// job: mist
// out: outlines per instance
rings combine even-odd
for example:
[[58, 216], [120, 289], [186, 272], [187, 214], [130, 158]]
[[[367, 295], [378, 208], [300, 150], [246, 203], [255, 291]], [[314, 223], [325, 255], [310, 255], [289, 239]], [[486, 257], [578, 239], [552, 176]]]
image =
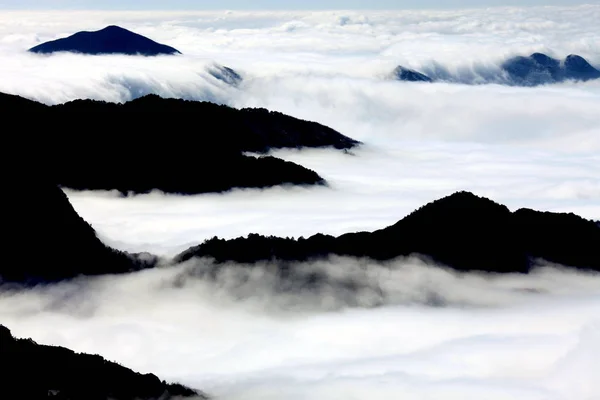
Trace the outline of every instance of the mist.
[[390, 399], [402, 392], [407, 399], [443, 398], [453, 400], [477, 395], [495, 399], [593, 399], [600, 388], [592, 375], [599, 365], [593, 354], [598, 348], [600, 304], [600, 275], [572, 271], [559, 266], [542, 265], [530, 275], [493, 275], [453, 272], [416, 259], [400, 259], [382, 264], [347, 258], [334, 258], [319, 263], [294, 265], [303, 273], [319, 272], [323, 277], [323, 286], [277, 289], [284, 279], [273, 272], [276, 265], [222, 265], [216, 270], [209, 260], [200, 260], [174, 267], [165, 267], [123, 276], [98, 277], [25, 290], [0, 290], [0, 318], [16, 335], [101, 355], [132, 368], [201, 388], [219, 399], [315, 398], [328, 399], [349, 395], [356, 399]]
[[[560, 58], [574, 52], [600, 67], [600, 5], [571, 7], [497, 8], [471, 10], [274, 12], [210, 11], [200, 12], [6, 11], [0, 12], [0, 90], [54, 105], [83, 97], [120, 103], [151, 93], [169, 97], [211, 101], [236, 107], [263, 107], [324, 124], [365, 143], [348, 154], [331, 149], [277, 150], [271, 154], [315, 170], [328, 181], [329, 187], [276, 187], [264, 190], [240, 189], [225, 193], [181, 197], [157, 192], [124, 198], [110, 192], [66, 192], [76, 211], [94, 227], [105, 243], [123, 250], [171, 256], [214, 236], [231, 238], [254, 233], [292, 237], [376, 230], [391, 225], [424, 204], [459, 190], [468, 190], [510, 207], [573, 213], [600, 220], [600, 82], [568, 83], [530, 88], [495, 85], [425, 84], [392, 81], [387, 77], [398, 64], [423, 71], [436, 65], [474, 75], [494, 70], [507, 57], [539, 51]], [[596, 376], [600, 366], [600, 277], [543, 262], [529, 276], [459, 273], [414, 257], [382, 263], [334, 256], [321, 262], [286, 265], [295, 271], [297, 281], [282, 277], [277, 263], [216, 265], [206, 259], [125, 275], [90, 278], [30, 289], [0, 287], [0, 319], [16, 336], [104, 356], [135, 370], [187, 384], [222, 400], [315, 399], [384, 399], [595, 400], [600, 389]], [[147, 57], [59, 55], [46, 56], [26, 53], [29, 47], [82, 30], [97, 30], [113, 23], [183, 51], [183, 56]], [[222, 65], [233, 68], [244, 80], [232, 86], [212, 76], [209, 69]], [[306, 284], [315, 275], [321, 278], [318, 285]]]

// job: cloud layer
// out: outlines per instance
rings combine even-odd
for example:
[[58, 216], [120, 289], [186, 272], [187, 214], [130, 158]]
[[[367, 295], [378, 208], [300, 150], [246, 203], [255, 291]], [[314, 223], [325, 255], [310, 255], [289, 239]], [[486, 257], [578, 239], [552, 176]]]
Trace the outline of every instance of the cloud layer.
[[[349, 259], [337, 258], [317, 264], [299, 267], [325, 273], [331, 285], [318, 290], [274, 291], [267, 264], [248, 274], [249, 266], [225, 266], [215, 281], [205, 279], [197, 271], [211, 266], [202, 263], [174, 268], [152, 270], [126, 276], [97, 278], [19, 292], [0, 292], [0, 317], [17, 335], [30, 336], [41, 342], [69, 346], [77, 351], [96, 352], [138, 370], [199, 387], [221, 399], [327, 399], [350, 396], [355, 399], [392, 399], [400, 392], [408, 399], [444, 398], [449, 400], [475, 396], [496, 399], [591, 400], [600, 388], [592, 375], [600, 365], [594, 353], [599, 348], [600, 276], [546, 267], [529, 276], [462, 275], [429, 266], [415, 260], [398, 260], [384, 265]], [[351, 277], [365, 286], [356, 292], [342, 292], [339, 285]]]
[[[596, 65], [600, 64], [600, 50], [596, 23], [600, 16], [600, 5], [586, 5], [574, 7], [500, 8], [474, 10], [369, 12], [346, 11], [312, 12], [242, 12], [238, 11], [184, 12], [46, 12], [6, 11], [0, 17], [0, 58], [2, 62], [0, 90], [24, 94], [49, 102], [59, 102], [79, 97], [98, 97], [113, 101], [137, 96], [140, 92], [128, 91], [126, 84], [114, 85], [114, 73], [146, 85], [146, 90], [173, 96], [192, 96], [201, 100], [209, 97], [203, 76], [195, 76], [191, 71], [199, 72], [199, 65], [208, 60], [228, 65], [256, 78], [278, 76], [334, 76], [375, 80], [389, 73], [399, 64], [418, 69], [437, 61], [449, 68], [479, 63], [495, 65], [507, 56], [541, 51], [561, 58], [570, 53], [580, 54]], [[29, 57], [23, 52], [41, 42], [66, 36], [81, 30], [96, 30], [110, 24], [117, 24], [181, 50], [185, 55], [174, 62], [169, 59], [130, 62], [109, 57], [103, 63], [93, 59], [67, 57], [51, 58]], [[231, 101], [234, 93], [220, 100]], [[186, 89], [182, 84], [183, 80], [192, 86]]]

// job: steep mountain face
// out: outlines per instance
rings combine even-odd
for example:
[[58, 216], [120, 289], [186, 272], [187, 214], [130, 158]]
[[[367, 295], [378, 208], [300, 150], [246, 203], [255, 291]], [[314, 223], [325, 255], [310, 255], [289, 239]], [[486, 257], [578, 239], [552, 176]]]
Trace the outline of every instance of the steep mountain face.
[[326, 258], [331, 255], [364, 257], [376, 260], [389, 260], [400, 256], [419, 255], [461, 271], [482, 271], [502, 273], [512, 272], [527, 273], [538, 259], [582, 269], [600, 271], [600, 223], [586, 220], [572, 214], [547, 213], [524, 209], [512, 212], [502, 205], [468, 192], [460, 192], [435, 201], [414, 212], [393, 225], [371, 233], [367, 232], [350, 233], [337, 237], [319, 234], [310, 237], [297, 239], [270, 237], [253, 234], [247, 237], [228, 240], [213, 238], [178, 255], [174, 262], [181, 263], [196, 257], [211, 257], [218, 263], [230, 261], [242, 263], [254, 263], [262, 261], [303, 261]]
[[529, 56], [517, 56], [509, 59], [502, 63], [498, 72], [494, 74], [487, 70], [483, 76], [464, 78], [454, 76], [448, 71], [437, 69], [431, 77], [423, 73], [400, 66], [396, 68], [392, 74], [393, 78], [401, 81], [424, 82], [452, 82], [466, 84], [479, 84], [490, 83], [514, 86], [530, 87], [539, 85], [560, 83], [568, 80], [581, 81], [586, 81], [600, 78], [600, 72], [581, 56], [575, 55], [569, 55], [562, 61], [541, 53], [534, 53]]
[[34, 53], [49, 54], [57, 52], [68, 52], [92, 55], [115, 54], [152, 56], [180, 54], [180, 52], [174, 48], [163, 44], [158, 43], [148, 38], [117, 26], [112, 25], [100, 30], [91, 32], [86, 31], [78, 32], [68, 37], [46, 42], [29, 49], [29, 51]]
[[146, 193], [154, 189], [172, 193], [191, 194], [226, 191], [234, 188], [262, 188], [285, 184], [298, 185], [323, 185], [326, 181], [315, 172], [296, 164], [271, 157], [248, 157], [245, 152], [264, 153], [275, 148], [329, 147], [340, 149], [352, 148], [360, 143], [325, 126], [263, 109], [236, 109], [211, 103], [159, 98], [155, 95], [149, 95], [123, 104], [119, 104], [88, 100], [79, 100], [50, 107], [17, 97], [7, 96], [0, 98], [12, 112], [5, 117], [20, 126], [24, 124], [36, 135], [22, 135], [6, 142], [6, 147], [26, 158], [34, 168], [45, 171], [51, 182], [73, 189], [118, 190], [122, 192]]
[[20, 176], [7, 179], [3, 182], [2, 189], [5, 211], [9, 217], [4, 219], [3, 226], [8, 238], [5, 242], [6, 249], [3, 260], [0, 264], [0, 283], [13, 282], [28, 285], [42, 284], [76, 277], [80, 275], [94, 275], [130, 272], [154, 266], [156, 262], [156, 257], [143, 254], [129, 254], [112, 249], [101, 242], [93, 228], [76, 213], [64, 192], [55, 185], [50, 184], [41, 177]]
[[38, 400], [52, 398], [59, 400], [167, 400], [177, 398], [207, 399], [204, 394], [178, 384], [168, 384], [152, 374], [140, 374], [118, 364], [106, 360], [100, 356], [74, 352], [66, 348], [53, 346], [40, 345], [30, 339], [18, 339], [13, 337], [9, 329], [0, 324], [0, 375], [2, 379], [2, 399], [23, 399]]

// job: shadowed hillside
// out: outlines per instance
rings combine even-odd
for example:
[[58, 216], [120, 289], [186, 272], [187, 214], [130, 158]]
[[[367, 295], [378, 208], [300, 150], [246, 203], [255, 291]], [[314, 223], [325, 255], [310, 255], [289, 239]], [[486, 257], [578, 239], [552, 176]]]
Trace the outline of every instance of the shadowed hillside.
[[157, 258], [148, 254], [129, 254], [115, 250], [107, 246], [98, 239], [93, 228], [76, 213], [65, 194], [57, 186], [30, 176], [22, 176], [23, 180], [17, 179], [5, 180], [2, 187], [2, 196], [7, 216], [3, 222], [4, 231], [8, 234], [3, 261], [0, 265], [0, 282], [14, 282], [30, 285], [40, 284], [72, 278], [82, 275], [94, 275], [130, 272], [154, 266]]
[[78, 100], [55, 106], [47, 106], [15, 96], [0, 95], [0, 103], [8, 110], [7, 119], [26, 127], [27, 134], [6, 141], [6, 148], [26, 156], [37, 169], [43, 170], [54, 183], [73, 189], [116, 189], [122, 192], [144, 193], [156, 189], [172, 193], [193, 194], [226, 191], [233, 188], [264, 188], [282, 184], [305, 185], [324, 184], [325, 180], [315, 172], [296, 164], [271, 157], [244, 156], [244, 152], [265, 153], [274, 148], [331, 147], [338, 149], [349, 149], [359, 143], [325, 126], [263, 109], [237, 109], [211, 103], [159, 98], [155, 95], [150, 95], [122, 104], [88, 100]]
[[150, 56], [180, 54], [180, 52], [172, 47], [158, 43], [148, 38], [117, 26], [111, 25], [100, 30], [91, 32], [87, 31], [78, 32], [68, 37], [46, 42], [29, 49], [29, 51], [35, 53], [48, 54], [58, 52], [68, 52], [92, 55], [117, 54]]
[[512, 213], [507, 207], [468, 192], [459, 192], [435, 201], [417, 210], [393, 225], [377, 231], [350, 233], [337, 237], [319, 234], [300, 239], [269, 237], [253, 234], [247, 237], [228, 240], [213, 238], [178, 255], [174, 261], [183, 262], [198, 256], [212, 258], [218, 263], [230, 261], [242, 263], [254, 263], [262, 261], [305, 261], [325, 258], [332, 255], [363, 257], [379, 260], [389, 260], [400, 256], [421, 255], [460, 271], [516, 272], [527, 273], [538, 259], [578, 268], [600, 271], [600, 223], [586, 220], [573, 214], [557, 214], [524, 209]]
[[140, 374], [118, 364], [106, 360], [100, 356], [75, 352], [63, 347], [40, 345], [30, 339], [15, 339], [9, 329], [0, 324], [0, 364], [2, 371], [2, 398], [7, 400], [20, 399], [37, 400], [51, 398], [61, 400], [165, 400], [177, 398], [208, 398], [203, 394], [179, 384], [168, 384], [152, 374]]

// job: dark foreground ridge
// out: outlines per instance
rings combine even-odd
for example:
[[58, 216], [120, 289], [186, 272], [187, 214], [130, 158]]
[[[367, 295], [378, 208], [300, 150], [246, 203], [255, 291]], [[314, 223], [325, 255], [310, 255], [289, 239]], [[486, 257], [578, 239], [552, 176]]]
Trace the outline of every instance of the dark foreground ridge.
[[212, 258], [218, 263], [226, 262], [253, 263], [265, 261], [306, 261], [322, 259], [332, 255], [362, 257], [377, 260], [390, 260], [401, 256], [420, 255], [439, 263], [460, 271], [482, 271], [500, 273], [527, 273], [539, 259], [580, 269], [600, 271], [600, 222], [586, 220], [573, 214], [563, 214], [521, 209], [512, 213], [507, 207], [468, 192], [458, 192], [452, 195], [435, 201], [419, 209], [393, 225], [377, 231], [350, 233], [337, 237], [321, 234], [299, 239], [268, 237], [252, 234], [247, 237], [228, 240], [213, 238], [178, 255], [174, 262], [179, 263], [198, 257]]
[[92, 55], [118, 54], [151, 56], [180, 54], [180, 52], [174, 48], [163, 44], [158, 43], [148, 38], [117, 26], [112, 25], [100, 30], [91, 32], [87, 31], [78, 32], [68, 37], [46, 42], [29, 49], [29, 51], [35, 53], [48, 54], [58, 52], [68, 52]]
[[30, 286], [69, 279], [82, 275], [88, 276], [131, 272], [154, 266], [157, 261], [156, 257], [146, 254], [131, 254], [115, 250], [105, 245], [97, 236], [93, 228], [77, 214], [62, 190], [55, 185], [23, 175], [22, 179], [14, 179], [3, 182], [2, 193], [6, 216], [2, 225], [9, 238], [6, 244], [4, 258], [0, 264], [0, 283], [12, 282]]
[[9, 329], [0, 324], [0, 364], [2, 371], [2, 399], [25, 399], [36, 400], [52, 398], [59, 400], [165, 400], [176, 398], [187, 398], [206, 399], [206, 395], [179, 384], [168, 384], [152, 374], [140, 374], [118, 364], [106, 360], [100, 356], [74, 352], [63, 347], [40, 345], [30, 339], [18, 339], [13, 337]]
[[[229, 261], [250, 264], [265, 261], [274, 261], [286, 269], [287, 262], [319, 260], [334, 255], [357, 257], [383, 261], [402, 256], [422, 256], [460, 271], [484, 271], [500, 273], [514, 272], [527, 273], [538, 259], [584, 270], [600, 271], [600, 221], [590, 221], [573, 214], [553, 213], [522, 209], [512, 212], [504, 206], [468, 192], [458, 192], [422, 207], [393, 225], [378, 231], [350, 233], [337, 237], [321, 234], [299, 239], [268, 237], [252, 234], [247, 237], [228, 240], [213, 238], [180, 254], [173, 260], [162, 260], [166, 263], [179, 263], [202, 257], [212, 258], [217, 264]], [[22, 284], [27, 286], [50, 283], [82, 276], [127, 273], [158, 266], [159, 258], [146, 253], [131, 254], [115, 250], [105, 245], [97, 236], [93, 228], [76, 213], [62, 190], [41, 180], [25, 179], [3, 185], [7, 215], [4, 225], [5, 231], [10, 233], [5, 258], [0, 265], [0, 283]]]
[[562, 61], [541, 53], [534, 53], [529, 56], [517, 56], [509, 59], [500, 65], [500, 69], [494, 72], [484, 69], [475, 72], [475, 76], [456, 76], [438, 65], [430, 71], [419, 72], [400, 66], [395, 69], [392, 75], [396, 80], [416, 82], [451, 82], [469, 84], [493, 83], [514, 86], [522, 86], [526, 87], [559, 83], [567, 81], [588, 81], [600, 78], [600, 71], [592, 66], [589, 62], [579, 55], [569, 55]]
[[118, 190], [124, 193], [145, 193], [155, 189], [170, 193], [193, 194], [228, 191], [233, 188], [263, 188], [286, 184], [295, 185], [322, 185], [326, 183], [316, 172], [299, 165], [269, 156], [255, 157], [243, 153], [265, 153], [272, 149], [282, 148], [331, 147], [338, 149], [349, 149], [360, 143], [325, 126], [264, 109], [237, 109], [212, 103], [162, 98], [153, 94], [122, 104], [88, 100], [79, 100], [53, 106], [48, 106], [16, 96], [0, 94], [0, 104], [8, 120], [27, 128], [33, 135], [23, 135], [8, 143], [6, 147], [29, 160], [53, 182], [63, 187], [79, 190]]

